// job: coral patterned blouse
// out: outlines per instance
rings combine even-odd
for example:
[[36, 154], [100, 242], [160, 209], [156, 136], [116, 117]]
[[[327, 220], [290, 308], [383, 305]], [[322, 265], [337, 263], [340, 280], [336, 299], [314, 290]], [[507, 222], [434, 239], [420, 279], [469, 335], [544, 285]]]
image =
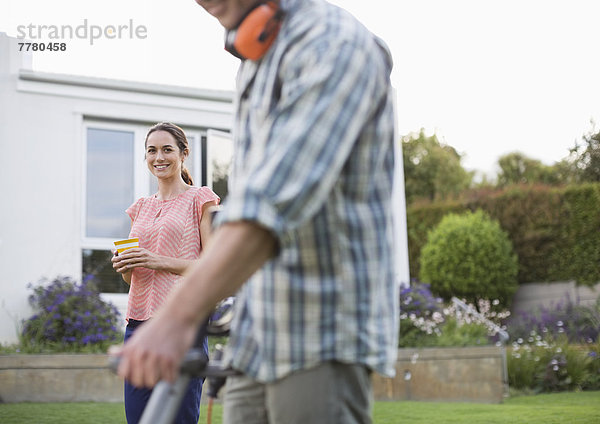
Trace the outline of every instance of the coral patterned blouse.
[[[132, 221], [132, 226], [129, 237], [138, 237], [140, 246], [158, 255], [184, 259], [195, 259], [199, 257], [202, 248], [200, 237], [200, 223], [203, 203], [221, 200], [209, 187], [192, 187], [173, 199], [165, 200], [159, 200], [154, 196], [140, 198], [126, 210]], [[138, 267], [133, 270], [128, 299], [127, 314], [127, 320], [131, 319], [143, 321], [152, 317], [157, 308], [162, 304], [173, 287], [178, 283], [182, 276], [165, 271]]]

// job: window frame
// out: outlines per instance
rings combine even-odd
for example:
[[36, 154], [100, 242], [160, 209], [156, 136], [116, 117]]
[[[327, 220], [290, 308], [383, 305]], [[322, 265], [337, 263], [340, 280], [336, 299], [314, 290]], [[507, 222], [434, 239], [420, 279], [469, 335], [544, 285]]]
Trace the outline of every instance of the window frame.
[[113, 246], [111, 237], [87, 237], [87, 190], [88, 132], [89, 129], [93, 129], [117, 131], [121, 131], [133, 133], [133, 176], [134, 184], [133, 195], [134, 199], [138, 198], [142, 192], [144, 180], [147, 186], [149, 183], [149, 177], [141, 172], [137, 166], [135, 158], [138, 157], [142, 158], [144, 153], [137, 142], [140, 136], [140, 129], [135, 125], [112, 122], [85, 120], [83, 125], [82, 142], [82, 156], [81, 160], [82, 166], [81, 174], [82, 178], [81, 209], [81, 226], [80, 230], [81, 240], [81, 250], [87, 249], [98, 250], [110, 250]]
[[[233, 139], [231, 133], [224, 131], [213, 129], [208, 129], [205, 138], [205, 158], [206, 156], [205, 167], [206, 171], [205, 174], [206, 178], [204, 184], [209, 187], [214, 191], [213, 182], [214, 184], [213, 177], [214, 173], [212, 157], [214, 155], [215, 142], [216, 144], [218, 139], [225, 140], [230, 144], [229, 149], [234, 150]], [[225, 199], [221, 199], [222, 202]]]

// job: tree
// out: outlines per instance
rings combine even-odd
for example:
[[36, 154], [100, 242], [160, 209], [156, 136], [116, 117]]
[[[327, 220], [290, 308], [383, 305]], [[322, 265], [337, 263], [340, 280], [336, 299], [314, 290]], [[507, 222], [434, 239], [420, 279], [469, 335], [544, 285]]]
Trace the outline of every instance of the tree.
[[575, 173], [579, 182], [600, 182], [600, 131], [595, 133], [595, 124], [592, 120], [592, 130], [582, 137], [583, 143], [581, 144], [576, 143], [574, 147], [570, 151], [569, 161], [572, 165]]
[[562, 167], [558, 164], [550, 166], [545, 165], [539, 160], [530, 158], [519, 152], [513, 152], [500, 157], [498, 163], [500, 170], [498, 175], [497, 186], [502, 187], [514, 184], [528, 184], [539, 183], [553, 185], [560, 184], [563, 180], [564, 176]]
[[422, 129], [416, 138], [413, 133], [402, 138], [402, 142], [406, 199], [408, 204], [417, 199], [440, 200], [458, 194], [470, 186], [473, 175], [461, 166], [461, 155], [452, 147], [440, 143], [436, 135], [427, 137]]

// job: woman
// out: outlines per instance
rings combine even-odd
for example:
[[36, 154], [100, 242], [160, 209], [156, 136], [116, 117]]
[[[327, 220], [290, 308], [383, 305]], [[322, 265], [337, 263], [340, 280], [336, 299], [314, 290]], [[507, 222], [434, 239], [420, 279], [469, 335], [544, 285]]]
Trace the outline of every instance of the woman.
[[[115, 253], [112, 259], [113, 267], [130, 286], [127, 310], [127, 325], [125, 335], [125, 342], [130, 338], [137, 327], [150, 319], [189, 266], [197, 259], [209, 236], [211, 223], [210, 216], [206, 211], [209, 207], [217, 205], [220, 199], [209, 187], [193, 187], [193, 181], [183, 163], [189, 154], [188, 142], [182, 129], [172, 123], [159, 123], [149, 129], [145, 143], [145, 159], [150, 172], [158, 178], [158, 192], [152, 196], [140, 198], [125, 211], [133, 219], [129, 238], [139, 237], [139, 248], [133, 248], [119, 254]], [[134, 387], [126, 381], [124, 394], [127, 420], [129, 424], [138, 422], [153, 390]], [[198, 423], [202, 379], [192, 379], [177, 418], [177, 423]], [[206, 339], [203, 346], [207, 350]]]

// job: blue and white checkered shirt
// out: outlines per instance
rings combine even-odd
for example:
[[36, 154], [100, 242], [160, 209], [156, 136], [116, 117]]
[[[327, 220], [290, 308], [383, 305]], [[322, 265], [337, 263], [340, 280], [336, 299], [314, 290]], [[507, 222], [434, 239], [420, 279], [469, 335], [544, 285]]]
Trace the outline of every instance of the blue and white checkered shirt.
[[273, 231], [279, 241], [279, 253], [244, 285], [238, 294], [227, 356], [235, 368], [260, 381], [273, 381], [297, 370], [306, 369], [328, 360], [362, 364], [384, 375], [393, 376], [397, 350], [399, 306], [393, 259], [391, 196], [394, 162], [394, 119], [393, 96], [389, 78], [392, 62], [386, 46], [348, 13], [322, 0], [281, 0], [287, 14], [276, 41], [261, 61], [244, 61], [239, 69], [234, 131], [235, 155], [228, 196], [218, 223], [243, 220], [254, 221]]

